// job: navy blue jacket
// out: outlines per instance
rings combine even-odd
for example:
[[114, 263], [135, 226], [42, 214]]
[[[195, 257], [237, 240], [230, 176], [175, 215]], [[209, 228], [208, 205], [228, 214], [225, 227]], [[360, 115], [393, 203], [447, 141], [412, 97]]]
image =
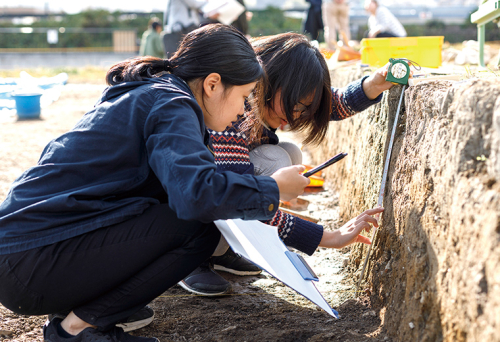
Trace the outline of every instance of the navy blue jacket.
[[107, 88], [93, 110], [84, 115], [73, 129], [47, 144], [37, 165], [24, 172], [13, 184], [5, 200], [0, 206], [0, 254], [9, 254], [55, 243], [103, 227], [118, 223], [140, 214], [151, 205], [166, 202], [179, 218], [204, 222], [235, 218], [265, 220], [271, 219], [279, 206], [279, 188], [272, 178], [226, 172], [218, 173], [209, 147], [209, 135], [205, 128], [202, 112], [187, 84], [176, 76], [166, 75], [161, 77], [138, 82], [129, 82]]

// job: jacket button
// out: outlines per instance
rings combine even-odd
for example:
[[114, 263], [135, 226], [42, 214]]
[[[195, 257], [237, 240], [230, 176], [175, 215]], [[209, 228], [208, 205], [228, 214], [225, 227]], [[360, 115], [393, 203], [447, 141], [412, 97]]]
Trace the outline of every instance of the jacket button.
[[273, 211], [274, 207], [274, 204], [271, 203], [268, 208], [269, 211]]

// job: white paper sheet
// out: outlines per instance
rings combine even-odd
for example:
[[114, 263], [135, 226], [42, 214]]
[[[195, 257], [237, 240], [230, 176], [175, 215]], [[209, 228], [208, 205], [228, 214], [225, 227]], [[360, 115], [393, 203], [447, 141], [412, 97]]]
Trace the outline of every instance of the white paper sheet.
[[285, 284], [317, 305], [335, 318], [339, 318], [338, 313], [332, 309], [317, 289], [313, 281], [309, 280], [304, 280], [285, 253], [288, 250], [281, 240], [278, 235], [277, 228], [264, 224], [259, 221], [245, 221], [238, 219], [233, 220], [219, 220], [215, 222], [217, 226], [234, 252], [238, 253], [251, 261]]
[[209, 17], [215, 14], [219, 14], [217, 19], [221, 24], [229, 25], [239, 17], [239, 15], [243, 13], [245, 9], [244, 6], [235, 0], [211, 0], [206, 4], [201, 9], [205, 17]]

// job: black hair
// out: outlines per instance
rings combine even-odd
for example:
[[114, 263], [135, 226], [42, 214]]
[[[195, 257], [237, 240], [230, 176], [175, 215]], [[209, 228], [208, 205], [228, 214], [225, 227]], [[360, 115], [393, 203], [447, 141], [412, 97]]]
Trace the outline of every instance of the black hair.
[[161, 24], [160, 23], [155, 21], [155, 23], [154, 21], [151, 25], [152, 29], [156, 31], [158, 27], [161, 27]]
[[157, 27], [161, 26], [161, 22], [159, 18], [157, 17], [152, 17], [148, 22], [148, 28], [151, 28], [156, 31]]
[[163, 59], [151, 57], [139, 57], [130, 59], [112, 66], [106, 76], [106, 82], [110, 85], [116, 85], [124, 82], [135, 81], [140, 81], [146, 78], [151, 78], [162, 72], [166, 71], [179, 77], [187, 82], [198, 79], [203, 79], [211, 73], [219, 73], [222, 82], [225, 87], [248, 84], [262, 79], [264, 75], [263, 69], [248, 39], [236, 29], [228, 25], [216, 24], [211, 24], [199, 28], [187, 34], [184, 38], [175, 54], [169, 59]]
[[[267, 74], [268, 84], [263, 101], [263, 105], [273, 108], [274, 98], [279, 91], [281, 91], [281, 104], [292, 131], [304, 131], [306, 136], [304, 143], [318, 143], [325, 137], [330, 119], [332, 95], [329, 71], [325, 59], [318, 49], [312, 46], [306, 36], [296, 33], [285, 33], [253, 40], [252, 44]], [[306, 113], [295, 120], [293, 110], [300, 101], [314, 93], [313, 100]]]

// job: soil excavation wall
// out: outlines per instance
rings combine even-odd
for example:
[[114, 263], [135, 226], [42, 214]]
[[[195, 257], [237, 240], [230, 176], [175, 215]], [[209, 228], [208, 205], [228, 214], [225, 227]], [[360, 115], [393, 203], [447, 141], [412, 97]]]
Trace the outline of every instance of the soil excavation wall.
[[[389, 336], [398, 341], [500, 341], [500, 77], [488, 79], [471, 79], [459, 82], [438, 81], [423, 83], [406, 89], [396, 133], [384, 200], [385, 209], [365, 274], [363, 286], [380, 313]], [[327, 139], [318, 148], [308, 148], [315, 163], [323, 162], [326, 158], [342, 151], [350, 153], [347, 158], [325, 170], [328, 184], [339, 191], [341, 216], [345, 222], [363, 211], [376, 206], [386, 153], [402, 86], [395, 86], [385, 94], [381, 103], [350, 119], [331, 123]], [[349, 266], [353, 282], [357, 282], [368, 248], [357, 244], [352, 251]], [[333, 86], [341, 87], [362, 76], [360, 69], [344, 69], [331, 72]]]

